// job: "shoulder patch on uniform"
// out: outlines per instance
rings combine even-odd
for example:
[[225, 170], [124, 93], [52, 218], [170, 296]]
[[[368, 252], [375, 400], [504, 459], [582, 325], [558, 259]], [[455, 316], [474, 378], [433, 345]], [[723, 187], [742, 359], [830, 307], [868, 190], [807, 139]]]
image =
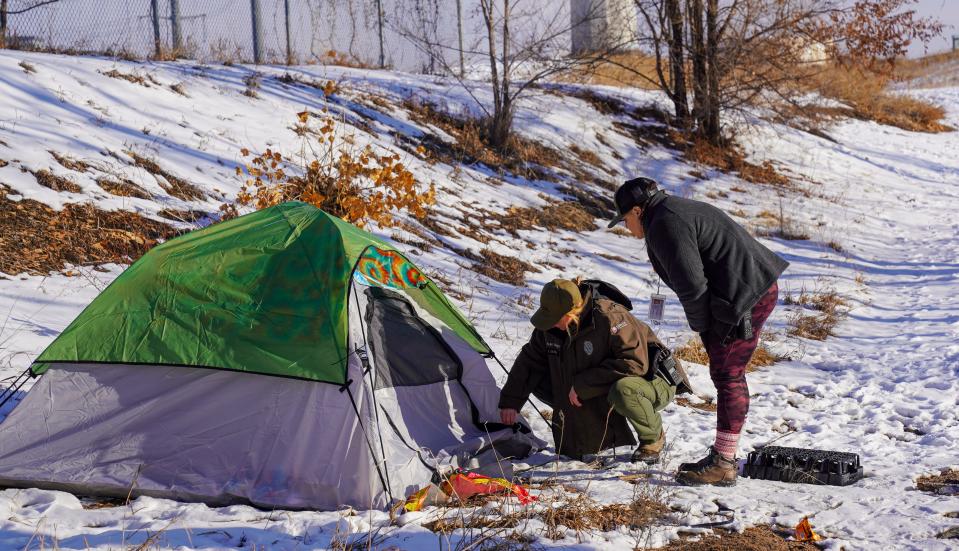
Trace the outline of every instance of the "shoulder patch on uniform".
[[611, 332], [612, 334], [616, 334], [620, 331], [619, 330], [625, 327], [629, 324], [628, 321], [622, 321], [611, 327]]

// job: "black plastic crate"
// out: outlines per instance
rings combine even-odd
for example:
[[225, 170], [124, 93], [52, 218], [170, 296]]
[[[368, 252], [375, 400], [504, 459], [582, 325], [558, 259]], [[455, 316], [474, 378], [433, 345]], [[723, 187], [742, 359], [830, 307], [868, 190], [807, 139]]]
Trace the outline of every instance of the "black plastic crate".
[[768, 446], [749, 453], [743, 469], [743, 476], [750, 478], [785, 482], [845, 486], [854, 483], [863, 477], [863, 471], [858, 454], [810, 449]]

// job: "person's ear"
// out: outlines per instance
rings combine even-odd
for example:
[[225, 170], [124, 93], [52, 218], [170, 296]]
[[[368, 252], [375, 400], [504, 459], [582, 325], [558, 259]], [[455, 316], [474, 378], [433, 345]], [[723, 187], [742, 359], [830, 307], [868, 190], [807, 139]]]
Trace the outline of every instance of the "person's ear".
[[637, 217], [641, 217], [642, 212], [642, 208], [638, 206], [633, 206], [632, 211]]

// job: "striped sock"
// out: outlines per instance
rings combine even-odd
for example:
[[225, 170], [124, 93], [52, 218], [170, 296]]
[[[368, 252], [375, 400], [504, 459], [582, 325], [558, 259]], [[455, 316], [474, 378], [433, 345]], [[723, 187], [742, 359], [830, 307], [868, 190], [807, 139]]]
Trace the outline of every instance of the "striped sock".
[[717, 430], [714, 447], [717, 452], [728, 459], [734, 459], [737, 450], [740, 434], [721, 431]]

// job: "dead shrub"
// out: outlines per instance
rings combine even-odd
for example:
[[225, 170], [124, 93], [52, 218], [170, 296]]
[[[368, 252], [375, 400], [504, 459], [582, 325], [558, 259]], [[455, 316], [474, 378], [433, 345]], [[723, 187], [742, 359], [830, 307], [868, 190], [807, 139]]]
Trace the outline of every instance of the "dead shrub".
[[68, 169], [79, 172], [85, 172], [89, 169], [89, 165], [82, 161], [73, 159], [68, 156], [60, 154], [54, 151], [49, 151], [56, 161], [62, 166]]
[[39, 184], [43, 186], [58, 192], [82, 193], [82, 188], [68, 178], [54, 174], [45, 168], [32, 173]]
[[161, 168], [157, 162], [133, 151], [127, 151], [127, 153], [134, 161], [133, 165], [145, 170], [153, 175], [163, 177], [157, 181], [161, 187], [172, 196], [186, 201], [199, 200], [206, 197], [205, 193], [197, 187]]
[[[787, 295], [782, 302], [787, 305], [800, 306], [789, 319], [789, 327], [787, 334], [794, 337], [798, 337], [821, 341], [833, 335], [834, 328], [848, 315], [848, 302], [833, 289], [826, 289], [822, 291], [809, 293], [803, 289], [797, 296]], [[807, 312], [811, 309], [814, 313]]]
[[19, 273], [44, 274], [62, 269], [67, 264], [131, 263], [141, 256], [158, 242], [177, 236], [177, 231], [168, 225], [125, 211], [102, 211], [89, 204], [69, 204], [61, 211], [56, 211], [37, 201], [26, 199], [17, 202], [7, 199], [8, 190], [0, 185], [0, 272], [15, 274]]
[[24, 60], [20, 61], [18, 65], [23, 69], [26, 74], [37, 73], [34, 65]]
[[[244, 168], [248, 178], [233, 204], [223, 204], [220, 209], [226, 219], [238, 215], [237, 206], [253, 206], [259, 210], [287, 201], [299, 200], [313, 205], [360, 227], [371, 221], [385, 227], [395, 226], [394, 211], [406, 210], [426, 225], [427, 207], [435, 203], [435, 187], [431, 184], [426, 192], [419, 191], [416, 179], [401, 161], [398, 154], [376, 152], [370, 144], [361, 148], [355, 145], [354, 136], [336, 136], [336, 120], [329, 116], [322, 116], [320, 128], [308, 126], [310, 114], [304, 111], [298, 114], [299, 124], [307, 126], [302, 151], [307, 152], [298, 159], [288, 158], [270, 149], [254, 157]], [[250, 151], [242, 149], [243, 156], [251, 156]], [[237, 176], [245, 172], [237, 168]], [[316, 136], [312, 142], [308, 136]]]
[[525, 272], [540, 273], [540, 269], [529, 263], [512, 256], [502, 255], [488, 248], [480, 251], [479, 255], [469, 252], [465, 253], [474, 261], [474, 271], [496, 281], [516, 286], [525, 286]]
[[152, 196], [142, 188], [128, 179], [115, 180], [107, 178], [99, 178], [95, 181], [102, 189], [113, 195], [125, 197], [132, 197], [144, 199], [150, 199]]

